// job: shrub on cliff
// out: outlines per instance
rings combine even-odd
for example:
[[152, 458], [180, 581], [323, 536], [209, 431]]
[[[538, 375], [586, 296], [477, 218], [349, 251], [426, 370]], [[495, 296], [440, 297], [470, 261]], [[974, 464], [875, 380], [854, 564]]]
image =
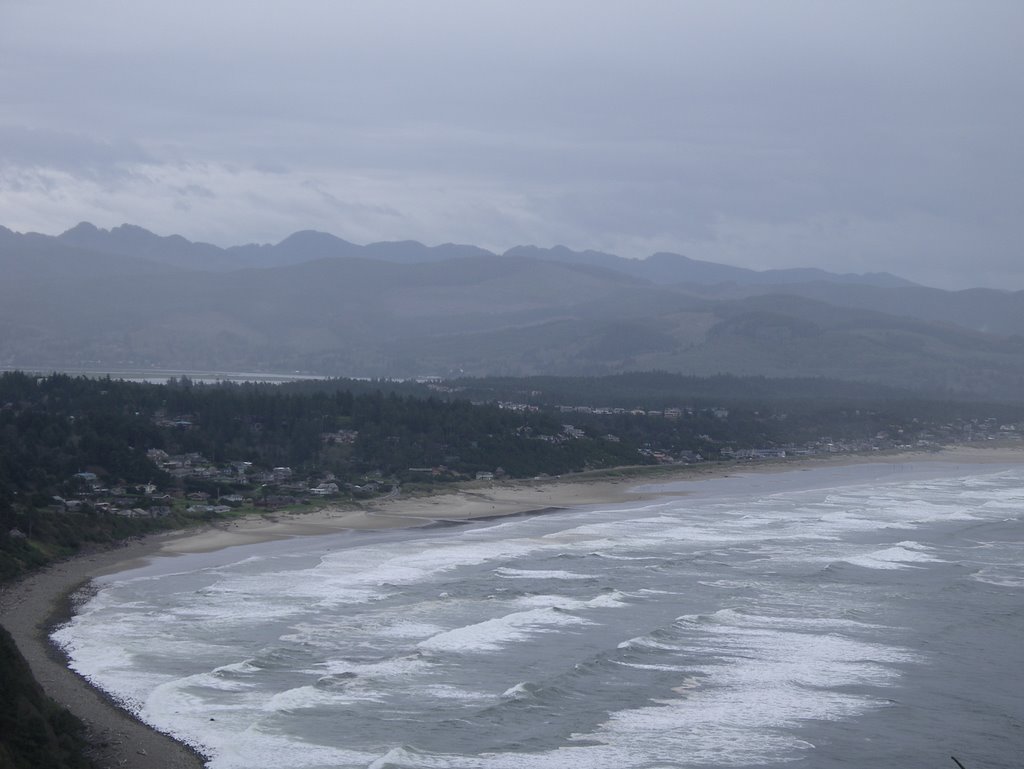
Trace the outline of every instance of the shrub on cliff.
[[83, 737], [83, 726], [73, 715], [46, 697], [7, 630], [0, 627], [0, 702], [0, 769], [87, 769], [92, 765], [83, 753], [86, 744]]

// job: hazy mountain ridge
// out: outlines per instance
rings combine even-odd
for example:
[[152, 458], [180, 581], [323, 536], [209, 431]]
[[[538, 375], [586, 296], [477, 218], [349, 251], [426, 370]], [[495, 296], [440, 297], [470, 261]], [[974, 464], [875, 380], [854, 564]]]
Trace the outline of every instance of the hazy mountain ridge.
[[1024, 292], [1013, 292], [982, 288], [949, 291], [917, 285], [904, 287], [897, 290], [862, 284], [838, 284], [831, 282], [813, 281], [775, 286], [737, 285], [701, 287], [698, 292], [707, 297], [737, 299], [760, 295], [768, 291], [800, 296], [838, 306], [855, 308], [959, 326], [981, 332], [1004, 335], [1024, 335]]
[[[107, 230], [82, 222], [53, 239], [61, 243], [97, 252], [130, 256], [181, 268], [215, 271], [283, 266], [327, 258], [364, 257], [406, 264], [414, 264], [469, 257], [492, 257], [498, 254], [476, 246], [447, 243], [437, 246], [427, 246], [417, 241], [378, 242], [360, 246], [328, 233], [311, 230], [295, 232], [276, 244], [251, 244], [222, 248], [206, 243], [189, 241], [179, 235], [159, 236], [139, 226], [126, 224]], [[578, 252], [565, 247], [515, 246], [501, 256], [530, 258], [607, 269], [659, 283], [689, 282], [703, 284], [774, 285], [815, 280], [893, 287], [916, 285], [911, 282], [887, 273], [837, 274], [813, 268], [778, 269], [759, 271], [692, 259], [679, 254], [658, 252], [644, 259], [631, 259], [592, 250]], [[31, 233], [31, 237], [44, 238], [50, 237]]]
[[[324, 233], [300, 231], [275, 246], [248, 245], [224, 249], [174, 236], [164, 238], [128, 225], [107, 231], [83, 224], [55, 238], [0, 229], [0, 264], [9, 278], [0, 284], [0, 364], [36, 367], [187, 368], [205, 370], [298, 370], [356, 376], [411, 376], [425, 374], [599, 374], [656, 369], [703, 375], [724, 373], [827, 377], [1006, 398], [1018, 397], [1024, 377], [1024, 327], [1024, 294], [978, 289], [953, 293], [919, 286], [888, 276], [837, 276], [813, 270], [775, 270], [761, 273], [664, 254], [637, 261], [595, 252], [520, 247], [500, 255], [471, 246], [426, 246], [411, 241], [360, 246]], [[674, 280], [689, 269], [693, 280]], [[700, 283], [727, 276], [728, 283]]]
[[520, 246], [506, 251], [505, 255], [518, 255], [569, 263], [595, 264], [658, 283], [667, 284], [687, 282], [708, 285], [731, 283], [739, 285], [784, 285], [789, 283], [816, 280], [846, 284], [850, 283], [888, 287], [912, 286], [916, 284], [888, 273], [838, 274], [814, 268], [774, 269], [759, 271], [693, 259], [682, 255], [668, 252], [659, 252], [642, 259], [627, 259], [615, 255], [594, 251], [575, 252], [563, 246], [546, 249], [533, 246]]

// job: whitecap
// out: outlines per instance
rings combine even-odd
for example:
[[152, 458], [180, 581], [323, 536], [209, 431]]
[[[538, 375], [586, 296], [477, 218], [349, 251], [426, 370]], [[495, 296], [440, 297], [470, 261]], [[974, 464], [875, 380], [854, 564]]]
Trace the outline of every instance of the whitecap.
[[418, 643], [418, 647], [429, 651], [462, 653], [498, 651], [507, 644], [526, 639], [537, 633], [551, 632], [560, 627], [592, 624], [585, 619], [554, 607], [549, 607], [514, 613], [446, 631]]
[[847, 563], [869, 569], [898, 569], [913, 568], [913, 564], [934, 563], [942, 563], [942, 560], [928, 553], [929, 549], [915, 542], [900, 542], [895, 545], [858, 556], [854, 556], [843, 559]]
[[1024, 587], [1024, 570], [1019, 566], [995, 566], [982, 569], [971, 575], [972, 580], [994, 586], [1015, 588]]
[[585, 574], [561, 570], [519, 569], [504, 567], [500, 567], [494, 570], [494, 574], [498, 577], [510, 579], [548, 579], [571, 580], [585, 580], [596, 579], [595, 575]]

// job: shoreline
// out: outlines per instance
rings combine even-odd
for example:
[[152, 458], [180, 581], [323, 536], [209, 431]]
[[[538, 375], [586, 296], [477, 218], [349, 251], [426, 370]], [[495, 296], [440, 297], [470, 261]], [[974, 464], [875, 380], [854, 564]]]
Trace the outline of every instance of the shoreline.
[[202, 769], [206, 763], [197, 751], [147, 726], [98, 688], [94, 687], [67, 666], [66, 656], [49, 639], [49, 630], [70, 616], [74, 609], [73, 595], [99, 575], [118, 571], [126, 565], [158, 553], [165, 539], [173, 537], [172, 533], [154, 535], [100, 551], [83, 553], [52, 565], [3, 588], [0, 594], [0, 622], [12, 636], [36, 679], [49, 697], [68, 709], [85, 724], [87, 741], [92, 745], [87, 754], [98, 767], [127, 767], [131, 769]]
[[598, 505], [612, 505], [688, 494], [685, 489], [657, 490], [648, 487], [763, 473], [781, 473], [825, 467], [878, 463], [939, 462], [976, 465], [1024, 463], [1024, 447], [954, 447], [936, 452], [909, 451], [884, 455], [839, 455], [742, 464], [666, 467], [663, 472], [604, 473], [536, 481], [507, 481], [490, 484], [473, 484], [431, 495], [376, 500], [357, 510], [325, 509], [308, 513], [248, 517], [198, 530], [154, 534], [105, 549], [76, 555], [0, 588], [0, 623], [10, 632], [45, 693], [86, 723], [88, 741], [94, 746], [89, 756], [101, 767], [200, 769], [206, 764], [198, 751], [149, 727], [69, 668], [65, 656], [49, 640], [49, 631], [74, 613], [73, 595], [97, 577], [115, 573], [143, 564], [147, 559], [216, 551], [235, 546], [346, 531], [396, 529], [458, 524]]

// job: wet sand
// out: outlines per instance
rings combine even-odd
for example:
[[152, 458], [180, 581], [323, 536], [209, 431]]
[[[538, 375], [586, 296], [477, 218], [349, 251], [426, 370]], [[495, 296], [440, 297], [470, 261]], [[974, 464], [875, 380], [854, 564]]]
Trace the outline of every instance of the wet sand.
[[527, 481], [465, 484], [457, 489], [429, 496], [381, 499], [356, 510], [322, 510], [308, 514], [253, 516], [195, 531], [154, 535], [100, 552], [86, 553], [54, 565], [0, 590], [0, 623], [9, 630], [47, 694], [85, 721], [98, 767], [197, 769], [203, 766], [202, 757], [188, 747], [149, 728], [67, 668], [63, 656], [49, 641], [47, 631], [72, 611], [68, 596], [97, 576], [123, 570], [152, 557], [214, 551], [232, 546], [356, 529], [370, 530], [424, 526], [441, 521], [467, 521], [543, 510], [618, 503], [667, 496], [659, 491], [634, 492], [638, 486], [761, 472], [780, 472], [817, 466], [870, 462], [938, 461], [968, 464], [1024, 462], [1024, 447], [1005, 448], [957, 448], [935, 453], [910, 452], [894, 455], [841, 456], [772, 462], [670, 468], [661, 473]]

